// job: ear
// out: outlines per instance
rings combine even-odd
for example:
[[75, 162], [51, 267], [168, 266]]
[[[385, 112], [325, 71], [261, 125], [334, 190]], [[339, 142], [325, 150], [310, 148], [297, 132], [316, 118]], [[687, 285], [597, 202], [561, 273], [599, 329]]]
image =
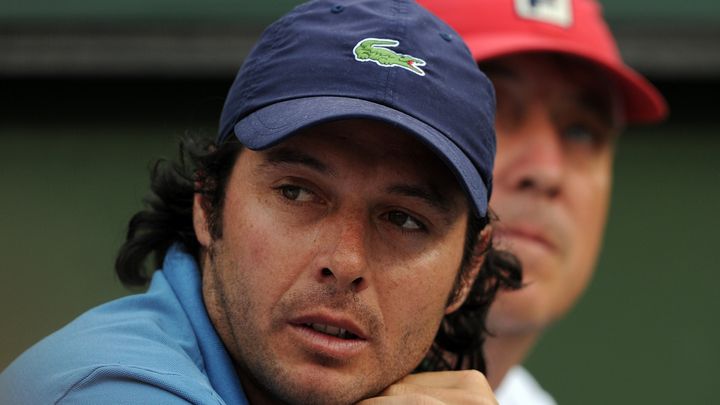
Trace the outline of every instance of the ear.
[[202, 194], [195, 192], [193, 199], [193, 225], [196, 237], [200, 245], [205, 248], [209, 248], [211, 241], [211, 236], [209, 228], [209, 223], [207, 217], [207, 212], [205, 208], [207, 206], [207, 202]]
[[492, 225], [487, 225], [481, 232], [475, 245], [471, 260], [467, 273], [463, 278], [459, 291], [455, 295], [453, 299], [446, 308], [445, 313], [446, 315], [456, 311], [460, 308], [467, 298], [478, 275], [481, 269], [485, 259], [485, 251], [491, 239], [492, 233]]

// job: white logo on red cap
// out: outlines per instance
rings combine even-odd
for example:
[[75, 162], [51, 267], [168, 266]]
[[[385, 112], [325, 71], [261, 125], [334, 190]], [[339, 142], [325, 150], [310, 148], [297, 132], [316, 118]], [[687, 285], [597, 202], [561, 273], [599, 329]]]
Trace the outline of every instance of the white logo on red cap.
[[519, 16], [527, 19], [531, 19], [557, 25], [564, 27], [569, 27], [572, 23], [572, 7], [571, 0], [515, 0], [515, 9]]

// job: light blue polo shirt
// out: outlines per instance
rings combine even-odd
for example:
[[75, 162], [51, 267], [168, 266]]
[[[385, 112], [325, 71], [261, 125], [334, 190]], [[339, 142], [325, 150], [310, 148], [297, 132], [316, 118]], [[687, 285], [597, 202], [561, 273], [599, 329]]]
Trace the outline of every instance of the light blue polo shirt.
[[196, 261], [176, 245], [170, 248], [165, 258], [162, 271], [155, 272], [149, 289], [146, 293], [125, 297], [92, 309], [30, 348], [0, 374], [0, 404], [248, 404], [229, 356], [210, 322], [202, 300], [200, 274]]

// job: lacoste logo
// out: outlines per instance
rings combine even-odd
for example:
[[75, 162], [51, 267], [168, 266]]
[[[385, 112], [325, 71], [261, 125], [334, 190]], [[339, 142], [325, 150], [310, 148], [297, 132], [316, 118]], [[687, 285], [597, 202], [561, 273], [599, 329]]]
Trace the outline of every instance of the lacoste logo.
[[362, 62], [373, 62], [382, 67], [399, 67], [412, 72], [420, 76], [425, 76], [425, 72], [419, 67], [427, 65], [425, 61], [419, 58], [409, 55], [399, 53], [387, 48], [392, 47], [398, 47], [399, 41], [390, 39], [372, 38], [365, 38], [357, 43], [353, 50], [356, 60]]

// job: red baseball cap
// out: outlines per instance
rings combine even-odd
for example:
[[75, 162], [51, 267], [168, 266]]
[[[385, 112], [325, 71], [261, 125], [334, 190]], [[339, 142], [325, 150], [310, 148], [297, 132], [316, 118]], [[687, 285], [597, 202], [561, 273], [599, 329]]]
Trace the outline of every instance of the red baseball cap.
[[463, 38], [469, 47], [475, 60], [480, 61], [513, 54], [529, 52], [555, 52], [579, 57], [595, 64], [611, 74], [616, 80], [624, 98], [626, 121], [632, 123], [648, 123], [660, 121], [668, 115], [667, 103], [657, 89], [643, 77], [623, 62], [611, 33], [603, 19], [601, 6], [595, 0], [417, 0], [422, 5], [452, 26]]

